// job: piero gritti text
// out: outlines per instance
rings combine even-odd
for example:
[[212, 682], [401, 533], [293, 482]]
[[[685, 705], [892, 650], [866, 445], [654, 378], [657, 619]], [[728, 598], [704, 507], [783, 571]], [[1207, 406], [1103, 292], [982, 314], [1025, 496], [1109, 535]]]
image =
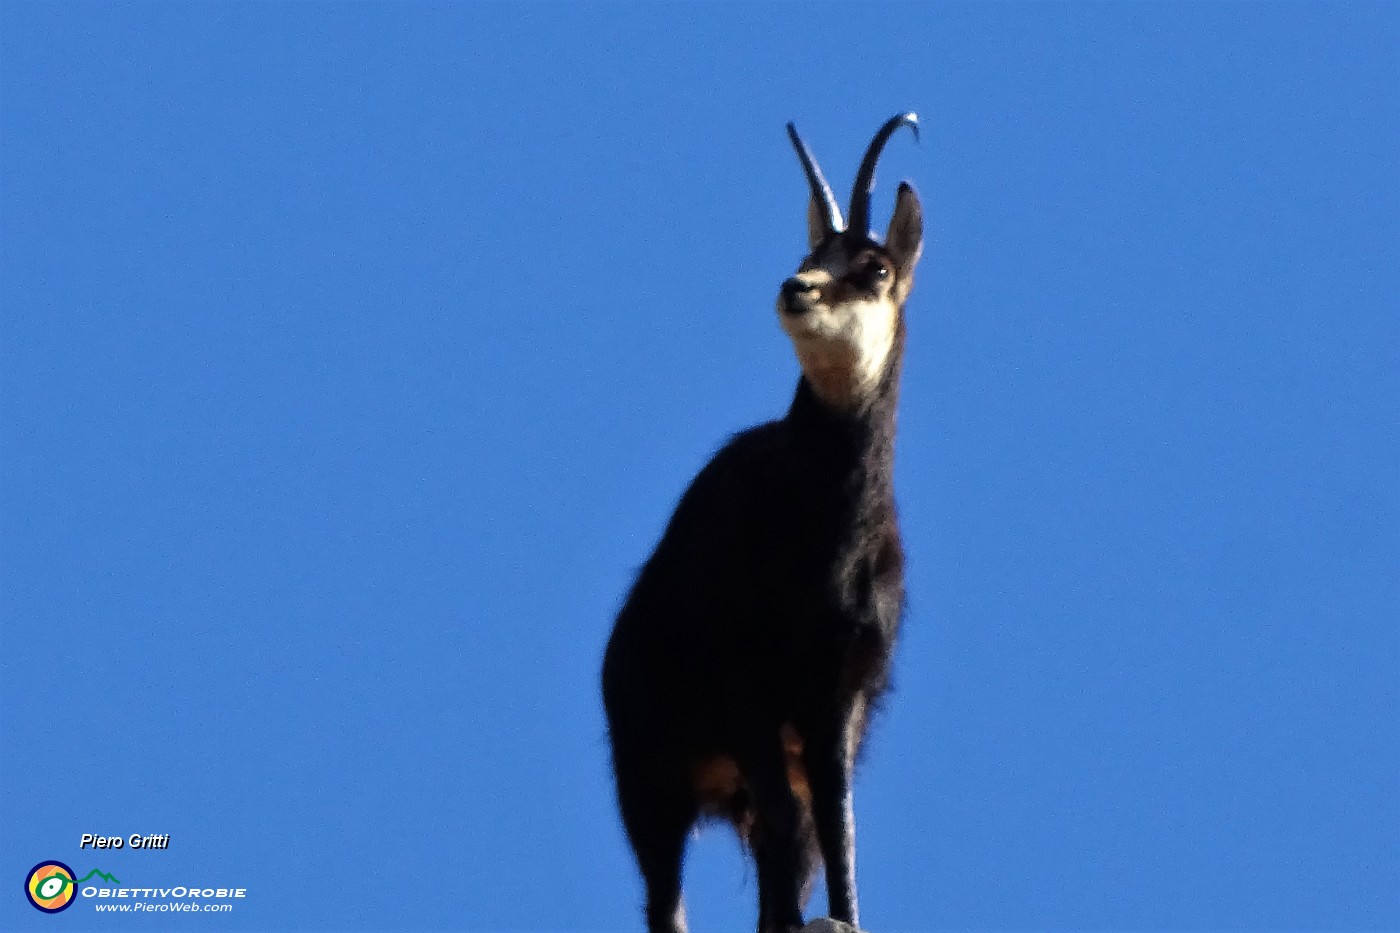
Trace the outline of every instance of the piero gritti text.
[[169, 848], [170, 834], [156, 834], [144, 835], [137, 833], [124, 838], [120, 836], [104, 836], [84, 833], [81, 838], [80, 849], [119, 849], [126, 848], [147, 850], [152, 849], [165, 849]]

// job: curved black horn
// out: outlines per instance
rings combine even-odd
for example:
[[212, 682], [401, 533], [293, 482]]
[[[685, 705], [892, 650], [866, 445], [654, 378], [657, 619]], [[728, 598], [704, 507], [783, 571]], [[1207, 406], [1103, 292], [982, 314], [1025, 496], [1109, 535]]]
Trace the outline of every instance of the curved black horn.
[[917, 115], [911, 111], [891, 117], [880, 129], [871, 142], [860, 166], [853, 187], [850, 204], [848, 229], [856, 235], [863, 237], [869, 234], [870, 200], [874, 185], [876, 164], [885, 145], [894, 132], [902, 126], [907, 124], [914, 132], [916, 141], [919, 137]]
[[824, 177], [812, 154], [797, 132], [794, 124], [790, 121], [787, 125], [787, 131], [804, 169], [811, 191], [811, 195], [820, 212], [825, 226], [831, 233], [840, 233], [844, 228], [840, 208], [830, 186]]

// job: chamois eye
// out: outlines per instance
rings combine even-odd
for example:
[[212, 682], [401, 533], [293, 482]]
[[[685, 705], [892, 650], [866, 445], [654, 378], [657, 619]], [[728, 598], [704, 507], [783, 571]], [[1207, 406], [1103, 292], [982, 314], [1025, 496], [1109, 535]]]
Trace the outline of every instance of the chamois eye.
[[874, 288], [878, 283], [887, 279], [891, 272], [887, 265], [875, 258], [872, 258], [858, 266], [851, 278], [854, 284], [867, 288]]

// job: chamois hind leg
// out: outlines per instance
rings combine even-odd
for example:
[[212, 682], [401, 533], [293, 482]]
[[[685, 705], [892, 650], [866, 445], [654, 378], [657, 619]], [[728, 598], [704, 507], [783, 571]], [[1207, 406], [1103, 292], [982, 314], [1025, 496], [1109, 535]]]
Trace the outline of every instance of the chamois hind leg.
[[858, 928], [858, 907], [855, 877], [854, 817], [852, 801], [852, 778], [854, 750], [853, 729], [859, 728], [855, 711], [846, 708], [822, 726], [808, 731], [803, 757], [811, 793], [812, 816], [825, 867], [830, 917]]
[[699, 814], [689, 788], [672, 776], [661, 776], [650, 769], [627, 773], [619, 766], [617, 784], [621, 816], [646, 887], [645, 915], [649, 933], [687, 933], [681, 890], [682, 865], [687, 834]]
[[775, 731], [772, 746], [752, 749], [740, 764], [753, 798], [755, 821], [749, 839], [757, 867], [759, 902], [759, 933], [792, 933], [803, 926], [802, 908], [809, 895], [814, 866], [811, 823], [788, 781], [785, 757]]

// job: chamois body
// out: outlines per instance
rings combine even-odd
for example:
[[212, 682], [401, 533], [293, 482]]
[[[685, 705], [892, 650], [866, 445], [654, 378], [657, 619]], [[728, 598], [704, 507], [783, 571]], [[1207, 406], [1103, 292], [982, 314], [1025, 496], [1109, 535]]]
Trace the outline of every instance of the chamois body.
[[[729, 820], [751, 847], [758, 867], [760, 931], [799, 928], [816, 865], [825, 862], [831, 917], [856, 924], [851, 772], [871, 709], [885, 691], [903, 606], [903, 557], [892, 490], [895, 413], [905, 332], [903, 306], [921, 241], [922, 220], [912, 190], [902, 186], [889, 246], [841, 232], [821, 209], [814, 181], [809, 256], [779, 295], [779, 315], [804, 369], [786, 416], [738, 434], [704, 467], [689, 486], [620, 611], [605, 655], [602, 681], [621, 814], [647, 887], [647, 927], [668, 933], [685, 930], [679, 880], [686, 836], [697, 819], [711, 815]], [[867, 158], [871, 175], [875, 155], [903, 116], [886, 125]], [[806, 167], [810, 156], [790, 128]]]

